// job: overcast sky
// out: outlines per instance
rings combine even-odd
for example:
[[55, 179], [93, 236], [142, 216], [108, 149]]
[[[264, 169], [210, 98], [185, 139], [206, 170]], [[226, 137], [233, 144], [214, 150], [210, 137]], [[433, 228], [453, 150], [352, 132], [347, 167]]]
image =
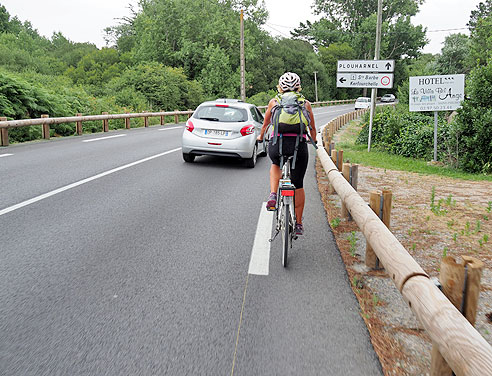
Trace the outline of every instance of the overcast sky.
[[[103, 28], [117, 24], [119, 18], [130, 15], [128, 4], [137, 4], [138, 0], [0, 0], [0, 4], [4, 5], [12, 16], [16, 16], [22, 21], [29, 20], [36, 29], [43, 35], [49, 37], [55, 32], [60, 31], [69, 39], [75, 42], [91, 42], [100, 47], [104, 47]], [[415, 24], [421, 24], [429, 29], [427, 36], [431, 43], [425, 47], [424, 52], [436, 53], [440, 52], [445, 36], [457, 32], [467, 33], [467, 30], [435, 31], [439, 30], [458, 29], [465, 28], [472, 10], [476, 8], [481, 0], [426, 0], [419, 14], [411, 20]], [[312, 21], [316, 19], [313, 15], [311, 7], [312, 1], [306, 0], [265, 0], [270, 16], [264, 29], [274, 35], [289, 36], [289, 31], [308, 19]]]

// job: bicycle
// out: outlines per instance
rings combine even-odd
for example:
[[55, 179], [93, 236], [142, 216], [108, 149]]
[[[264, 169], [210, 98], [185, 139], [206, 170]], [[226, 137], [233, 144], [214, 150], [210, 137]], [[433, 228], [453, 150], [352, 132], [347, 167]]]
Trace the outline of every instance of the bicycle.
[[287, 268], [288, 260], [288, 252], [292, 245], [292, 241], [297, 239], [297, 236], [295, 232], [296, 219], [295, 212], [295, 186], [292, 184], [290, 175], [291, 163], [293, 156], [289, 156], [282, 167], [282, 176], [279, 181], [279, 185], [277, 193], [278, 200], [276, 206], [276, 231], [274, 237], [269, 241], [273, 241], [279, 233], [281, 233], [282, 241], [282, 265]]

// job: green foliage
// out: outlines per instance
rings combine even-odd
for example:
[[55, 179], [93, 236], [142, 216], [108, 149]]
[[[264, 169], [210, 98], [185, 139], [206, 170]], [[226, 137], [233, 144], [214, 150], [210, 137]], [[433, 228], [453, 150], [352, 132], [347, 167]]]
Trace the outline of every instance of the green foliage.
[[[203, 99], [203, 91], [198, 83], [188, 81], [182, 70], [177, 68], [166, 67], [159, 63], [153, 62], [149, 63], [143, 63], [128, 69], [118, 78], [113, 80], [110, 84], [111, 92], [115, 93], [115, 102], [119, 105], [140, 109], [144, 106], [149, 109], [174, 111], [173, 110], [187, 108], [194, 109]], [[146, 100], [147, 106], [143, 105]]]
[[490, 0], [488, 0], [486, 6], [482, 7], [482, 3], [479, 4], [477, 13], [473, 13], [469, 24], [471, 33], [470, 38], [470, 46], [469, 65], [473, 66], [477, 63], [484, 66], [491, 57], [492, 59], [492, 51], [490, 47], [492, 44], [492, 15], [491, 11], [492, 7]]
[[463, 107], [459, 110], [452, 128], [451, 129], [451, 139], [456, 141], [456, 154], [457, 164], [466, 171], [473, 172], [492, 173], [492, 132], [490, 131], [492, 126], [492, 108], [489, 103], [492, 103], [492, 58], [490, 58], [487, 65], [475, 67], [471, 72], [467, 82], [468, 97], [463, 103]]
[[[336, 42], [331, 44], [326, 47], [319, 47], [319, 53], [320, 59], [325, 67], [327, 76], [332, 77], [336, 77], [337, 67], [337, 60], [348, 60], [356, 58], [356, 51], [346, 42], [340, 43]], [[358, 94], [359, 90], [355, 89], [337, 88], [335, 80], [329, 80], [326, 86], [326, 97], [344, 99], [356, 97]]]
[[[395, 108], [389, 107], [382, 107], [377, 109], [373, 121], [371, 144], [391, 153], [407, 157], [431, 160], [434, 146], [433, 136], [434, 132], [434, 118], [424, 113], [419, 113], [409, 112], [405, 105], [399, 105]], [[449, 130], [449, 126], [443, 117], [439, 117], [438, 122], [438, 139], [442, 141], [438, 145], [438, 160], [443, 160], [447, 161], [451, 158], [449, 148], [450, 141]], [[363, 127], [356, 141], [359, 144], [367, 144], [369, 127], [369, 121], [367, 113], [362, 122]]]
[[437, 69], [439, 74], [447, 75], [448, 74], [459, 74], [468, 73], [469, 70], [466, 64], [466, 61], [470, 52], [469, 39], [467, 35], [458, 33], [460, 34], [452, 34], [446, 37], [441, 53], [437, 59], [436, 63]]
[[337, 217], [338, 218], [334, 218], [331, 222], [330, 220], [330, 224], [333, 229], [335, 229], [340, 225], [341, 221], [341, 219]]
[[272, 89], [266, 92], [261, 92], [256, 94], [251, 97], [247, 98], [248, 102], [256, 105], [257, 106], [264, 106], [268, 105], [269, 101], [277, 94], [277, 91]]

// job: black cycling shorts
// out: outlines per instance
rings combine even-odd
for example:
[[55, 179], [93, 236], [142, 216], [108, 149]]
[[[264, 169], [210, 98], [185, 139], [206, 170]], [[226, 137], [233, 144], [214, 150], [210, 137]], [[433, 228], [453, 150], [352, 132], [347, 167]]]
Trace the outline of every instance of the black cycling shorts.
[[[309, 156], [307, 143], [305, 139], [301, 137], [299, 144], [297, 154], [297, 160], [295, 164], [295, 169], [291, 169], [291, 181], [297, 189], [303, 188], [303, 181], [307, 168]], [[282, 136], [282, 154], [285, 156], [290, 156], [294, 154], [296, 140], [296, 136]], [[270, 158], [275, 165], [280, 166], [280, 157], [279, 148], [281, 140], [279, 136], [276, 143], [277, 144], [273, 145], [273, 139], [269, 140], [268, 153]]]

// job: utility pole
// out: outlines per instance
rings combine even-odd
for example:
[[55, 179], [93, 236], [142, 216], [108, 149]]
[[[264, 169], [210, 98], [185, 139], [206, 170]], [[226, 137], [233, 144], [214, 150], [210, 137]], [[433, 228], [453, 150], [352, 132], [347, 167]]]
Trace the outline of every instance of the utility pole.
[[244, 101], [246, 100], [245, 87], [245, 63], [244, 42], [244, 22], [243, 11], [241, 8], [240, 19], [240, 65], [241, 85], [240, 92], [241, 96], [241, 100]]
[[317, 83], [317, 73], [319, 72], [315, 71], [312, 73], [314, 73], [315, 87], [315, 101], [318, 102], [318, 98]]
[[[374, 60], [378, 60], [380, 53], [381, 32], [382, 22], [382, 0], [378, 0], [377, 26], [376, 31], [375, 53]], [[377, 94], [377, 88], [371, 88], [371, 97], [370, 118], [369, 127], [368, 148], [368, 152], [370, 152], [373, 120], [375, 109], [375, 105]]]

